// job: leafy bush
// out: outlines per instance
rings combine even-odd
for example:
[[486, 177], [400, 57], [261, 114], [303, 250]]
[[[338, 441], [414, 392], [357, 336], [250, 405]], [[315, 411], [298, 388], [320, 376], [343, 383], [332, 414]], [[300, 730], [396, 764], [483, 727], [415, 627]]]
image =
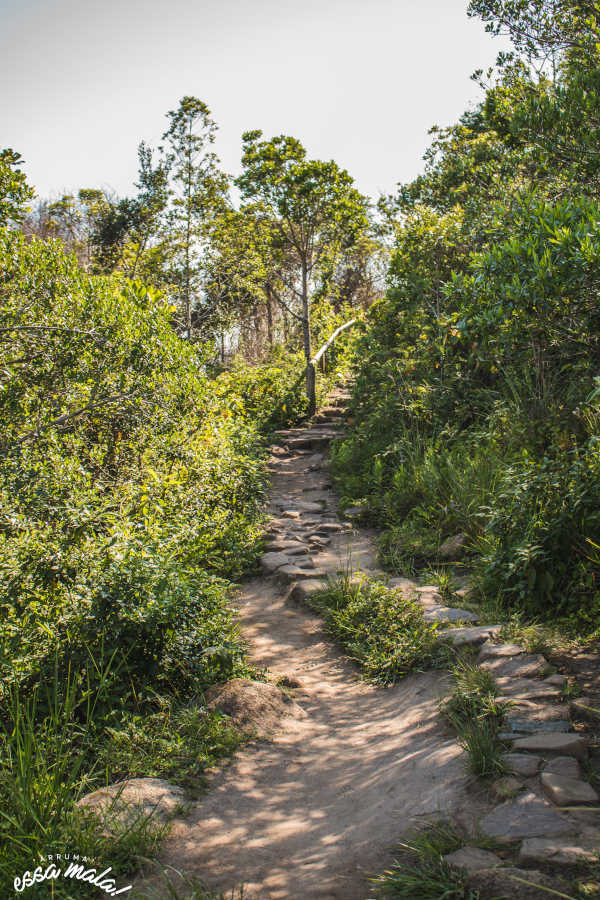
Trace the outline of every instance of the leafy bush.
[[418, 604], [380, 582], [367, 580], [355, 584], [349, 577], [344, 577], [330, 583], [328, 587], [310, 597], [309, 604], [324, 617], [328, 629], [347, 651], [349, 655], [361, 668], [367, 679], [380, 683], [394, 683], [411, 671], [443, 664], [448, 660], [448, 649], [438, 641], [437, 625], [424, 622], [422, 609]]
[[[598, 489], [597, 438], [599, 431], [597, 376], [600, 354], [596, 272], [600, 258], [600, 207], [593, 200], [571, 198], [552, 203], [528, 196], [508, 209], [499, 208], [488, 226], [488, 245], [468, 256], [459, 217], [415, 212], [399, 230], [387, 297], [373, 307], [357, 350], [352, 429], [334, 450], [334, 469], [347, 499], [367, 504], [372, 521], [383, 527], [383, 559], [396, 570], [417, 569], [436, 563], [442, 540], [459, 532], [467, 536], [463, 563], [476, 565], [476, 588], [483, 594], [530, 616], [559, 616], [572, 627], [588, 634], [599, 628], [598, 553]], [[438, 251], [416, 263], [418, 248], [415, 214]]]

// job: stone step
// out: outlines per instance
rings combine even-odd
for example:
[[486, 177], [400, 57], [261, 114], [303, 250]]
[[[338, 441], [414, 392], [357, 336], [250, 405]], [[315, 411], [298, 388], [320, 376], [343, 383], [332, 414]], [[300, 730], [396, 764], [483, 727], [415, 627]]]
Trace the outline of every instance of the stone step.
[[428, 605], [424, 607], [424, 617], [427, 622], [454, 623], [455, 622], [468, 622], [475, 623], [479, 621], [479, 616], [476, 614], [467, 610], [443, 606], [430, 606]]
[[598, 858], [599, 852], [579, 846], [575, 841], [545, 838], [526, 838], [521, 845], [519, 856], [520, 862], [526, 862], [550, 864], [562, 866], [573, 866], [578, 864], [595, 862]]
[[481, 667], [488, 670], [497, 678], [507, 677], [510, 678], [527, 678], [542, 674], [548, 670], [548, 664], [545, 658], [540, 654], [529, 654], [520, 652], [515, 656], [510, 656], [494, 658], [488, 658], [480, 663]]
[[500, 632], [503, 626], [501, 624], [491, 625], [449, 628], [439, 632], [439, 639], [448, 640], [455, 646], [477, 646], [481, 644], [490, 637], [494, 636]]
[[553, 772], [544, 771], [540, 778], [543, 791], [550, 800], [558, 806], [565, 807], [592, 804], [597, 804], [599, 799], [598, 794], [588, 782], [579, 779], [563, 776]]
[[588, 755], [588, 751], [584, 740], [576, 734], [554, 733], [537, 734], [517, 739], [514, 743], [514, 751], [528, 751], [541, 754], [550, 752], [558, 755], [571, 756], [581, 761], [585, 761]]
[[548, 803], [531, 792], [529, 792], [511, 801], [498, 806], [480, 820], [479, 828], [484, 836], [495, 839], [501, 843], [510, 843], [524, 838], [539, 837], [553, 837], [573, 833], [573, 826], [569, 820]]

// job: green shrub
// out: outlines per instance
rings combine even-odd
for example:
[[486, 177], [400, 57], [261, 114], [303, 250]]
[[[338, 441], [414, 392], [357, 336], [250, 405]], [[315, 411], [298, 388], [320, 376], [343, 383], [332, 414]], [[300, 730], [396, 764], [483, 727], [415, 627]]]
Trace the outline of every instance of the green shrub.
[[425, 622], [422, 610], [418, 603], [387, 587], [382, 582], [367, 580], [355, 584], [349, 577], [342, 577], [311, 597], [309, 604], [323, 616], [329, 631], [342, 645], [351, 657], [359, 666], [368, 680], [380, 683], [393, 683], [412, 671], [443, 665], [448, 659], [448, 650], [439, 640], [437, 625]]

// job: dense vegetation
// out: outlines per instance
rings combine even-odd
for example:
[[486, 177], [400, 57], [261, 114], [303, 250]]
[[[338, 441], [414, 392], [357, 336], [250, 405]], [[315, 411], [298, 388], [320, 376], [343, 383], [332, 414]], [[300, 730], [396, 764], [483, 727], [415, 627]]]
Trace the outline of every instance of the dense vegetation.
[[[166, 777], [196, 791], [206, 766], [234, 748], [241, 739], [222, 717], [205, 709], [203, 693], [210, 685], [249, 671], [231, 609], [233, 581], [254, 570], [259, 552], [266, 449], [272, 430], [295, 421], [307, 411], [301, 327], [288, 325], [288, 346], [273, 339], [251, 366], [240, 354], [224, 368], [217, 356], [213, 326], [188, 328], [210, 288], [193, 293], [184, 251], [180, 278], [142, 282], [114, 265], [104, 273], [68, 234], [34, 236], [20, 224], [32, 193], [20, 171], [18, 154], [7, 150], [0, 158], [0, 344], [2, 348], [0, 466], [0, 818], [2, 895], [12, 895], [12, 879], [35, 866], [39, 853], [62, 846], [97, 859], [108, 859], [122, 876], [155, 848], [161, 829], [141, 818], [133, 827], [111, 826], [100, 831], [75, 810], [74, 801], [93, 787], [137, 775]], [[328, 335], [346, 311], [317, 298], [311, 310], [312, 340]], [[79, 896], [75, 888], [58, 881], [55, 896]], [[246, 309], [241, 303], [236, 328], [241, 329]], [[37, 886], [28, 893], [45, 897], [46, 886]], [[157, 248], [148, 240], [144, 253]]]
[[[492, 31], [507, 31], [514, 39], [515, 53], [501, 56], [495, 74], [489, 72], [481, 103], [450, 128], [436, 130], [423, 175], [380, 204], [394, 241], [386, 297], [373, 305], [363, 331], [357, 359], [352, 431], [337, 449], [335, 465], [347, 497], [365, 504], [365, 514], [383, 529], [382, 551], [390, 566], [402, 572], [456, 563], [472, 569], [479, 594], [527, 617], [562, 619], [578, 633], [595, 634], [600, 627], [600, 514], [598, 280], [600, 249], [599, 158], [596, 141], [600, 110], [598, 40], [600, 28], [596, 7], [585, 3], [472, 2], [469, 12], [483, 17]], [[448, 556], [445, 539], [461, 535], [463, 547]]]

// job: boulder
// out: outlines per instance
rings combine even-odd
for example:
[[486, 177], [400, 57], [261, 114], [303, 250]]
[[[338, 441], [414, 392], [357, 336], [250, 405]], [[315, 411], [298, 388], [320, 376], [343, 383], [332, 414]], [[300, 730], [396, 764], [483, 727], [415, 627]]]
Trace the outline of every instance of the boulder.
[[467, 542], [467, 535], [459, 533], [446, 539], [441, 545], [438, 552], [439, 557], [443, 559], [455, 559], [461, 556]]
[[112, 832], [114, 824], [129, 826], [136, 822], [151, 816], [161, 824], [172, 819], [185, 803], [185, 794], [184, 789], [165, 780], [156, 778], [131, 778], [99, 789], [86, 795], [78, 801], [77, 806], [98, 816], [108, 833]]
[[206, 693], [207, 707], [212, 710], [218, 710], [230, 717], [234, 725], [242, 731], [267, 735], [279, 729], [282, 717], [290, 715], [301, 716], [302, 712], [300, 708], [287, 694], [274, 684], [254, 681], [244, 678], [235, 678], [223, 684], [211, 687]]
[[517, 645], [508, 643], [494, 643], [488, 640], [481, 648], [477, 659], [478, 665], [489, 659], [495, 659], [507, 657], [514, 657], [527, 652], [522, 648]]

